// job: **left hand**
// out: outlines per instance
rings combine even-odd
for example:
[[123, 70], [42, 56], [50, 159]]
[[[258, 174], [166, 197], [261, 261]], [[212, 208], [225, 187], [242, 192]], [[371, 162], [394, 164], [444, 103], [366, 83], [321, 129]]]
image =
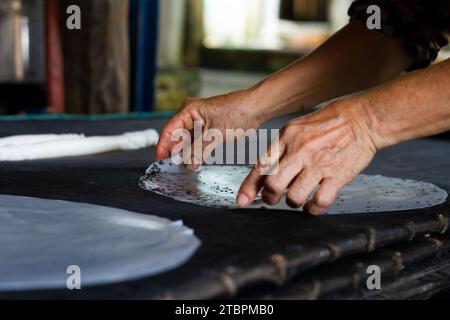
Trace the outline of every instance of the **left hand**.
[[[274, 205], [278, 203], [287, 190], [286, 201], [289, 206], [299, 208], [305, 204], [304, 210], [314, 215], [322, 214], [334, 201], [339, 190], [347, 184], [369, 164], [375, 155], [377, 148], [371, 129], [371, 121], [360, 100], [353, 98], [331, 103], [327, 108], [310, 115], [290, 121], [280, 132], [278, 147], [279, 148], [278, 169], [271, 175], [263, 176], [265, 166], [259, 161], [242, 184], [238, 194], [237, 202], [240, 207], [244, 207], [252, 203], [262, 188], [262, 200], [269, 205]], [[309, 198], [315, 190], [314, 196]]]

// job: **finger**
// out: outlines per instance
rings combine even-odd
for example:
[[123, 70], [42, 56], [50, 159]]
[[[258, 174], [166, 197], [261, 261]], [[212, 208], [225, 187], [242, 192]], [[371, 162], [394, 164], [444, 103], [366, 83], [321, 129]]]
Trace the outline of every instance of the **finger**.
[[321, 179], [320, 177], [313, 168], [305, 169], [298, 175], [290, 186], [286, 196], [286, 201], [287, 205], [293, 208], [300, 208], [305, 203], [316, 188], [319, 184]]
[[185, 158], [186, 162], [184, 163], [184, 167], [189, 171], [193, 172], [197, 170], [201, 165], [203, 162], [202, 146], [203, 142], [201, 137], [195, 140], [191, 145], [191, 149], [190, 147], [191, 153]]
[[175, 115], [164, 127], [161, 132], [159, 140], [156, 149], [155, 154], [156, 160], [163, 160], [169, 158], [172, 150], [179, 141], [172, 141], [172, 137], [175, 130], [184, 128], [184, 123], [179, 115]]
[[224, 160], [223, 155], [224, 155], [223, 148], [224, 141], [222, 133], [217, 129], [213, 129], [211, 130], [207, 130], [204, 135], [203, 140], [203, 148], [202, 152], [203, 158], [203, 162], [210, 165], [223, 163]]
[[179, 130], [183, 130], [192, 133], [194, 128], [195, 121], [202, 120], [200, 119], [196, 120], [196, 117], [191, 114], [186, 108], [187, 104], [185, 103], [183, 106], [164, 127], [161, 131], [160, 138], [156, 147], [156, 156], [158, 160], [162, 160], [170, 158], [172, 149], [180, 142], [176, 139], [173, 139], [174, 134], [181, 135], [181, 132], [176, 132]]
[[265, 176], [261, 174], [258, 163], [251, 171], [242, 184], [238, 192], [237, 199], [237, 203], [240, 208], [244, 208], [253, 202], [257, 194], [258, 194], [262, 187]]
[[260, 173], [267, 176], [274, 175], [278, 173], [280, 160], [282, 158], [284, 150], [284, 145], [281, 141], [277, 136], [272, 140], [270, 145], [260, 156], [258, 162]]
[[320, 185], [319, 189], [315, 194], [312, 200], [305, 205], [304, 210], [305, 211], [313, 215], [319, 215], [324, 212], [327, 208], [333, 204], [335, 200], [341, 184], [334, 179], [327, 178], [322, 181]]
[[268, 149], [263, 153], [258, 162], [244, 181], [238, 193], [237, 202], [240, 207], [245, 207], [249, 204], [253, 202], [256, 196], [262, 188], [264, 184], [264, 181], [269, 175], [278, 173], [279, 165], [278, 165], [281, 152], [282, 152], [282, 144], [276, 139]]
[[281, 198], [285, 193], [289, 186], [296, 177], [301, 172], [302, 168], [301, 162], [297, 159], [291, 159], [287, 157], [281, 158], [281, 160], [276, 174], [267, 176], [264, 182], [262, 196], [262, 200], [266, 203], [270, 205], [274, 205], [280, 202]]
[[219, 130], [214, 128], [203, 131], [203, 122], [195, 122], [194, 125], [200, 124], [198, 130], [194, 129], [194, 141], [190, 146], [189, 153], [185, 159], [188, 160], [185, 164], [185, 168], [190, 171], [194, 171], [198, 169], [206, 160], [207, 162], [208, 157], [219, 144], [223, 143], [222, 138], [222, 132]]

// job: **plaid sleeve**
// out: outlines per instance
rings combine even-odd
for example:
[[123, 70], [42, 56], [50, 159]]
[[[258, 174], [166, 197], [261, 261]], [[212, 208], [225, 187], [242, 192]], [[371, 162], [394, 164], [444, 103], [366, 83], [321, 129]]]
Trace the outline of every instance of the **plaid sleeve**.
[[370, 15], [366, 11], [368, 6], [373, 5], [378, 5], [381, 9], [381, 31], [389, 35], [397, 37], [402, 39], [406, 48], [414, 60], [413, 64], [409, 67], [408, 71], [427, 67], [435, 60], [440, 49], [449, 43], [447, 39], [450, 29], [450, 1], [436, 0], [431, 1], [423, 0], [398, 1], [394, 0], [358, 0], [353, 2], [349, 10], [350, 21], [357, 20], [361, 21], [365, 23]]

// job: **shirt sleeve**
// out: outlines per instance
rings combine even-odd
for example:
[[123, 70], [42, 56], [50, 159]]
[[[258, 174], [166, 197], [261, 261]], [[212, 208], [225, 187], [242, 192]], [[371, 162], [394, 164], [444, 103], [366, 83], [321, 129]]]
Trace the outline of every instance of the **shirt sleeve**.
[[357, 20], [365, 23], [372, 13], [367, 13], [367, 7], [371, 5], [376, 5], [380, 7], [381, 11], [381, 31], [386, 34], [402, 39], [407, 51], [410, 53], [414, 60], [408, 71], [427, 67], [436, 59], [440, 49], [448, 44], [448, 38], [450, 27], [450, 1], [443, 1], [435, 0], [431, 1], [421, 0], [400, 1], [390, 0], [358, 0], [353, 2], [349, 10], [350, 21]]

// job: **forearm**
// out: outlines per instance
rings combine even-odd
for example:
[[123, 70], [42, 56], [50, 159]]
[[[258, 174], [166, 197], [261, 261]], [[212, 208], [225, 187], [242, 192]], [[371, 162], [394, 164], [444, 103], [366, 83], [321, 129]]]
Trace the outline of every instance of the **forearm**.
[[424, 70], [403, 76], [386, 84], [373, 89], [355, 98], [360, 99], [364, 115], [375, 144], [378, 149], [386, 147], [405, 141], [437, 134], [450, 130], [450, 59]]
[[252, 89], [253, 100], [252, 107], [266, 120], [276, 116], [303, 110], [310, 107], [337, 97], [372, 87], [395, 77], [411, 64], [411, 59], [399, 39], [387, 36], [377, 31], [368, 30], [365, 25], [358, 22], [352, 22], [333, 36], [312, 53], [266, 79]]

